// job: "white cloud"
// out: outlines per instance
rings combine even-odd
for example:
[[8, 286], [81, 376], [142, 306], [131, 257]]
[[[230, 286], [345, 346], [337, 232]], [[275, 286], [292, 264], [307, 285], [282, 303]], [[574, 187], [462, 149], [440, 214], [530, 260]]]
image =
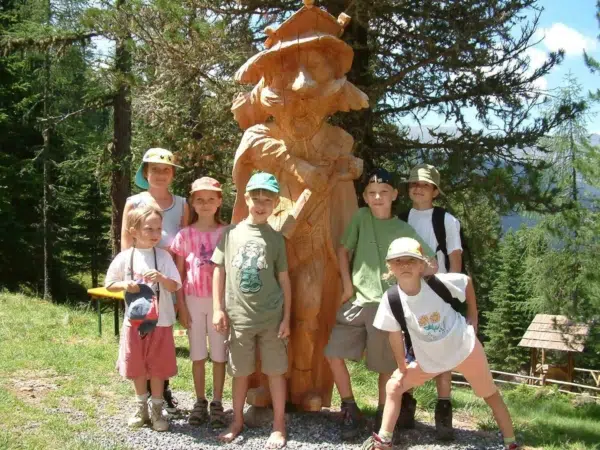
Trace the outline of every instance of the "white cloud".
[[548, 28], [543, 28], [538, 31], [538, 37], [543, 39], [542, 44], [550, 51], [557, 51], [562, 48], [567, 56], [574, 55], [580, 56], [584, 50], [589, 51], [595, 50], [597, 45], [596, 39], [585, 36], [576, 30], [558, 22], [553, 24]]
[[[545, 63], [549, 55], [544, 51], [537, 48], [529, 48], [526, 53], [530, 60], [530, 66], [528, 72], [529, 76], [537, 69]], [[546, 90], [548, 86], [548, 80], [544, 77], [540, 77], [534, 81], [534, 88], [541, 90]]]

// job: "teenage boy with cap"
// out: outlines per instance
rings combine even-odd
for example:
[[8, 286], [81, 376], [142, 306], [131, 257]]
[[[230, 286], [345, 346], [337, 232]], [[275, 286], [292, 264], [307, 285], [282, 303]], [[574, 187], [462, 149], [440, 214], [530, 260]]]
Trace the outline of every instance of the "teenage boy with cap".
[[[462, 268], [462, 249], [460, 231], [460, 222], [453, 216], [442, 208], [433, 205], [433, 201], [442, 193], [440, 186], [440, 174], [434, 166], [427, 164], [419, 164], [411, 169], [408, 180], [408, 193], [412, 203], [412, 208], [400, 217], [413, 227], [431, 248], [435, 249], [438, 266], [438, 273], [460, 273]], [[451, 394], [451, 373], [447, 372], [435, 377], [438, 397], [435, 410], [435, 421], [437, 437], [442, 440], [449, 440], [453, 438]], [[399, 425], [408, 428], [414, 426], [414, 413], [416, 405], [416, 401], [412, 396], [411, 392], [405, 392], [403, 399], [403, 406], [412, 405], [403, 408]], [[468, 322], [477, 330], [477, 309], [474, 304], [467, 309]]]
[[266, 173], [257, 173], [251, 177], [246, 187], [245, 199], [249, 212], [248, 217], [238, 224], [230, 226], [224, 233], [212, 257], [212, 262], [216, 264], [213, 276], [213, 324], [218, 332], [229, 334], [228, 372], [233, 378], [233, 421], [228, 429], [218, 436], [222, 442], [230, 442], [244, 429], [243, 410], [247, 394], [249, 377], [255, 370], [255, 350], [259, 348], [262, 372], [268, 376], [274, 415], [273, 430], [266, 444], [267, 449], [281, 448], [286, 445], [285, 417], [286, 385], [285, 377], [288, 367], [286, 340], [290, 333], [291, 289], [288, 272], [286, 250], [283, 235], [272, 228], [267, 221], [273, 210], [279, 202], [279, 184], [273, 175]]
[[343, 285], [342, 304], [336, 316], [336, 322], [325, 350], [342, 402], [341, 408], [344, 415], [341, 431], [342, 439], [347, 440], [357, 436], [362, 419], [360, 411], [355, 402], [345, 359], [360, 360], [366, 348], [366, 367], [379, 374], [379, 405], [376, 417], [376, 428], [381, 419], [385, 397], [385, 386], [392, 373], [397, 366], [392, 353], [387, 334], [373, 327], [373, 320], [380, 301], [390, 284], [381, 277], [386, 273], [385, 258], [385, 251], [393, 240], [400, 237], [411, 237], [421, 242], [428, 256], [433, 257], [434, 253], [418, 235], [416, 231], [405, 222], [392, 215], [392, 202], [397, 198], [398, 192], [392, 184], [392, 176], [384, 169], [378, 168], [370, 176], [362, 196], [368, 206], [359, 209], [353, 216], [343, 235], [338, 251], [338, 255]]

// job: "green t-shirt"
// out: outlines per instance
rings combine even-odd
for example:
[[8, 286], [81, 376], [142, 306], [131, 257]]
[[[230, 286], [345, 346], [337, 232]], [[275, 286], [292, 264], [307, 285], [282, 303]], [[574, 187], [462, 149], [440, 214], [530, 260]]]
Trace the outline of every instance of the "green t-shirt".
[[220, 241], [211, 258], [213, 263], [224, 266], [226, 274], [225, 297], [225, 306], [231, 325], [236, 329], [246, 329], [250, 328], [261, 329], [279, 324], [283, 316], [283, 292], [278, 281], [279, 273], [287, 271], [287, 257], [283, 235], [275, 230], [268, 224], [253, 225], [245, 222], [230, 226], [224, 231]]
[[362, 207], [354, 214], [342, 237], [341, 245], [353, 252], [351, 276], [356, 295], [349, 300], [359, 305], [379, 303], [383, 295], [393, 282], [383, 281], [381, 276], [388, 272], [385, 259], [389, 245], [394, 240], [401, 237], [412, 237], [421, 243], [426, 256], [431, 257], [435, 255], [433, 251], [410, 225], [396, 217], [388, 219], [377, 219], [372, 214], [370, 208]]

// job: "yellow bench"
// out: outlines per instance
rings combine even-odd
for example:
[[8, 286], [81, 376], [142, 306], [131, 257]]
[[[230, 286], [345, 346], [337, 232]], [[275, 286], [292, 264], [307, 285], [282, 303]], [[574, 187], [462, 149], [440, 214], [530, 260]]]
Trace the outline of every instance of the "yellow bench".
[[[114, 322], [114, 335], [119, 336], [119, 305], [124, 305], [124, 291], [112, 292], [103, 287], [88, 289], [87, 292], [90, 296], [92, 301], [96, 301], [98, 316], [98, 330], [100, 337], [102, 334], [102, 307], [101, 302], [112, 302], [113, 306]], [[174, 330], [173, 333], [174, 337], [182, 337], [187, 336], [187, 330]]]

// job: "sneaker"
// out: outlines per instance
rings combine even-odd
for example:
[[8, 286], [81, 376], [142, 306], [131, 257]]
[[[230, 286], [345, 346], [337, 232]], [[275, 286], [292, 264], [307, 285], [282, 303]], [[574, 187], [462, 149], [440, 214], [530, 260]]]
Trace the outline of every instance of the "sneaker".
[[440, 440], [446, 441], [454, 439], [454, 432], [452, 426], [452, 405], [450, 400], [445, 399], [443, 400], [438, 400], [435, 409], [435, 415], [436, 437]]
[[146, 400], [142, 401], [136, 401], [136, 411], [133, 416], [128, 419], [128, 426], [132, 428], [140, 428], [146, 423], [150, 421], [150, 417], [148, 409], [148, 404]]
[[506, 446], [505, 447], [506, 450], [517, 450], [521, 449], [521, 446], [517, 443], [512, 443]]
[[212, 401], [210, 404], [210, 426], [213, 428], [223, 428], [227, 426], [227, 422], [225, 414], [224, 409], [220, 401]]
[[163, 415], [163, 404], [161, 403], [156, 404], [150, 401], [150, 414], [151, 418], [152, 428], [156, 431], [162, 432], [163, 431], [167, 431], [169, 427], [169, 423], [168, 422]]
[[396, 423], [396, 429], [399, 430], [407, 429], [411, 429], [415, 428], [415, 418], [417, 402], [416, 400], [410, 392], [405, 392], [402, 396], [401, 407], [400, 414]]
[[374, 432], [361, 446], [361, 450], [370, 450], [377, 449], [388, 450], [392, 450], [393, 447], [392, 442], [386, 442], [382, 441], [380, 437]]
[[362, 422], [362, 416], [361, 412], [356, 403], [348, 403], [342, 402], [341, 409], [343, 416], [343, 421], [341, 427], [341, 440], [351, 440], [357, 437], [359, 433], [359, 429]]
[[197, 426], [202, 424], [206, 422], [208, 418], [208, 403], [206, 399], [198, 399], [195, 403], [193, 408], [188, 419], [188, 423], [191, 425]]
[[165, 403], [164, 407], [168, 414], [176, 414], [178, 410], [177, 408], [178, 402], [174, 396], [173, 397], [172, 391], [168, 388], [166, 388], [163, 393], [164, 403]]

